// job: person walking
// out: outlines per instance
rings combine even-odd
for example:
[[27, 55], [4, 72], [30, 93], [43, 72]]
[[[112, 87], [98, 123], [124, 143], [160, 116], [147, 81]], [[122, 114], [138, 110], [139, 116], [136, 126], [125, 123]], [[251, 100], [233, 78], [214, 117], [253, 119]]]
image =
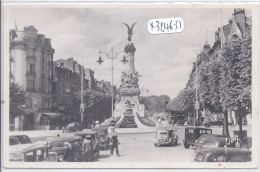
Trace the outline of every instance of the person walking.
[[116, 149], [116, 153], [118, 157], [119, 156], [119, 152], [118, 147], [119, 143], [117, 134], [115, 131], [113, 135], [111, 138], [112, 145], [111, 148], [111, 155], [113, 155], [114, 149]]

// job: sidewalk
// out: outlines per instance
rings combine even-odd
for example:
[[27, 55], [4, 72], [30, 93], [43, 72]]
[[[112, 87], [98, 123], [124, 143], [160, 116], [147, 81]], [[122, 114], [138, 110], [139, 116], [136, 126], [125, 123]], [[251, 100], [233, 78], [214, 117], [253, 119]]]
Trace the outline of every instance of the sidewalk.
[[[36, 130], [32, 131], [10, 131], [10, 135], [28, 135], [30, 137], [46, 137], [57, 136], [57, 134], [63, 135], [62, 130]], [[151, 127], [147, 128], [116, 128], [116, 132], [119, 134], [127, 134], [150, 133], [154, 133], [156, 132], [156, 128], [154, 127]], [[108, 130], [109, 133], [111, 133], [111, 127], [109, 127]]]

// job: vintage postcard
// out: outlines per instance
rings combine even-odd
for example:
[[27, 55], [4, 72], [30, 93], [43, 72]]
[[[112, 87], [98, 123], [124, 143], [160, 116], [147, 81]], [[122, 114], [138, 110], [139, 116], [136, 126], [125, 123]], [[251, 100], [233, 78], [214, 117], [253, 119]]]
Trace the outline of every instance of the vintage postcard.
[[3, 3], [2, 14], [2, 82], [2, 116], [4, 167], [9, 168], [258, 168], [258, 124], [259, 118], [258, 99], [259, 17], [258, 4], [252, 3], [199, 3], [182, 4], [174, 3], [106, 3]]

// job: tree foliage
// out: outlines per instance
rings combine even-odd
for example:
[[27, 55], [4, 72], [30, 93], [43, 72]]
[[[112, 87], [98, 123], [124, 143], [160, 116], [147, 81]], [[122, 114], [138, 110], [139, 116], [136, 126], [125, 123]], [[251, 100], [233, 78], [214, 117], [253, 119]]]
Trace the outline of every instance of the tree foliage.
[[222, 68], [221, 76], [221, 80], [220, 85], [221, 91], [220, 91], [222, 106], [224, 109], [236, 111], [238, 113], [242, 112], [245, 113], [251, 113], [251, 90], [252, 74], [251, 76], [252, 70], [252, 52], [251, 33], [247, 33], [243, 39], [239, 38], [229, 41], [227, 45], [224, 48], [222, 53], [223, 57], [221, 63], [221, 70]]
[[145, 107], [148, 112], [155, 112], [159, 113], [160, 112], [164, 112], [166, 104], [166, 100], [168, 102], [170, 99], [170, 97], [166, 95], [162, 95], [158, 96], [152, 95], [153, 96], [141, 97], [140, 98], [140, 102], [142, 105], [143, 103]]
[[9, 103], [10, 113], [9, 111], [10, 122], [12, 122], [15, 117], [25, 114], [24, 113], [22, 106], [23, 107], [25, 103], [25, 92], [22, 86], [21, 86], [17, 83], [12, 82], [10, 83], [9, 92], [10, 90], [9, 99]]
[[[251, 28], [249, 28], [247, 33], [244, 34], [242, 38], [232, 39], [227, 42], [219, 53], [219, 60], [209, 60], [209, 55], [201, 54], [198, 59], [197, 68], [198, 66], [198, 95], [200, 104], [202, 104], [204, 108], [214, 114], [219, 113], [224, 113], [226, 127], [223, 131], [225, 130], [228, 136], [228, 130], [227, 125], [228, 115], [227, 111], [235, 111], [240, 117], [246, 115], [251, 112], [251, 104], [252, 66], [252, 41]], [[179, 93], [175, 98], [171, 100], [167, 108], [168, 109], [173, 111], [186, 113], [193, 110], [195, 99], [195, 92], [194, 94], [195, 86], [195, 62], [193, 65], [189, 80], [186, 85], [186, 88], [179, 92]]]
[[[91, 90], [87, 90], [83, 92], [84, 116], [84, 120], [85, 126], [86, 126], [92, 123], [93, 119], [95, 121], [97, 120], [101, 122], [111, 117], [113, 115], [111, 114], [112, 104], [111, 96], [110, 94], [106, 94], [102, 92]], [[80, 92], [76, 92], [73, 99], [73, 104], [74, 108], [72, 109], [77, 109], [77, 112], [73, 112], [77, 114], [78, 114], [75, 120], [78, 121], [80, 121], [80, 116], [79, 112], [81, 100], [80, 99]]]

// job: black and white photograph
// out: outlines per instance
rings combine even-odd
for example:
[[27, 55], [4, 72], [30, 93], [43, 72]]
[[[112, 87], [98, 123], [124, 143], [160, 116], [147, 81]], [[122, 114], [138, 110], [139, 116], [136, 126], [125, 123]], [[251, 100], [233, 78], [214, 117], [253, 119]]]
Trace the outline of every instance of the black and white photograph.
[[259, 13], [257, 4], [205, 4], [175, 4], [131, 3], [127, 4], [77, 3], [64, 4], [60, 3], [4, 3], [2, 12], [3, 18], [2, 23], [3, 33], [1, 73], [2, 79], [2, 120], [4, 167], [9, 168], [258, 168], [258, 128], [259, 114], [258, 103]]

